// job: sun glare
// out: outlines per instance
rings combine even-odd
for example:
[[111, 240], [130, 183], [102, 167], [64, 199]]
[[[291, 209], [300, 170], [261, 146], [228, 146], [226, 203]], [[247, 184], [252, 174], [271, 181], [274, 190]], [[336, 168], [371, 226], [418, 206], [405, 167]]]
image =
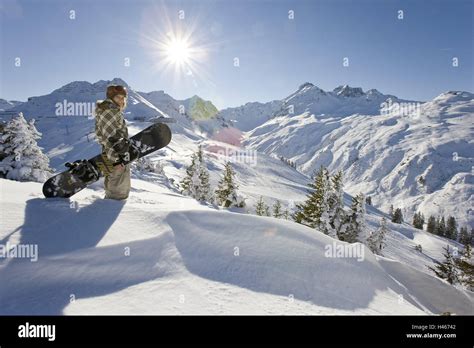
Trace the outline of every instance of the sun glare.
[[[191, 19], [186, 16], [186, 21], [172, 18], [175, 14], [171, 14], [165, 6], [154, 5], [143, 18], [140, 31], [137, 32], [140, 41], [147, 53], [151, 58], [151, 72], [172, 76], [174, 84], [182, 86], [183, 81], [190, 82], [195, 86], [202, 84], [209, 86], [215, 86], [209, 70], [210, 53], [215, 50], [220, 42], [211, 40], [213, 35], [203, 23], [201, 16], [197, 15]], [[161, 19], [158, 23], [157, 16]]]
[[190, 53], [190, 49], [189, 45], [185, 40], [174, 39], [167, 43], [165, 48], [166, 56], [169, 61], [174, 64], [180, 65], [184, 63], [185, 64], [189, 64]]

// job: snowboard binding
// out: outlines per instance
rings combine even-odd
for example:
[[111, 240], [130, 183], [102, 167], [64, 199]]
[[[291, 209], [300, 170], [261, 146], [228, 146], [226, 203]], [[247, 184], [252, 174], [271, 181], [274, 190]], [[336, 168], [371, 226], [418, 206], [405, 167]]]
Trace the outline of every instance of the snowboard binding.
[[100, 174], [96, 167], [89, 161], [85, 159], [79, 160], [72, 162], [68, 162], [64, 165], [76, 176], [82, 181], [87, 182], [92, 182], [98, 180], [100, 176]]

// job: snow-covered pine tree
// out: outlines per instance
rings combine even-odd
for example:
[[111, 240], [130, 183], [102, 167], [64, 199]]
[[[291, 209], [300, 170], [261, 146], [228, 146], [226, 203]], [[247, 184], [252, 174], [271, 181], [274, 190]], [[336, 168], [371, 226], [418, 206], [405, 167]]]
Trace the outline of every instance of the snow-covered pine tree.
[[464, 248], [462, 256], [469, 260], [471, 259], [472, 255], [472, 248], [470, 244], [468, 244], [464, 246]]
[[278, 200], [277, 199], [272, 208], [273, 212], [273, 217], [280, 218], [283, 216], [282, 207], [281, 202]]
[[261, 216], [267, 216], [268, 208], [268, 207], [265, 203], [262, 196], [260, 196], [260, 197], [256, 204], [255, 209], [256, 215]]
[[437, 228], [437, 234], [440, 236], [445, 237], [446, 235], [446, 227], [445, 220], [444, 216], [438, 219]]
[[143, 157], [133, 162], [133, 166], [135, 170], [143, 172], [147, 172], [159, 174], [163, 174], [163, 168], [160, 162], [157, 162], [153, 161], [148, 157]]
[[453, 240], [457, 240], [458, 231], [457, 228], [457, 224], [456, 220], [453, 216], [449, 216], [447, 221], [446, 232], [446, 237], [451, 239]]
[[235, 173], [230, 162], [225, 163], [225, 168], [223, 176], [219, 182], [218, 187], [215, 192], [217, 203], [222, 206], [227, 208], [230, 207], [245, 207], [245, 201], [239, 197], [237, 191], [238, 187], [234, 180]]
[[464, 285], [468, 290], [473, 291], [474, 289], [474, 265], [471, 260], [472, 254], [472, 250], [469, 244], [464, 247], [463, 252], [459, 258], [455, 259], [455, 264], [459, 271], [459, 279], [462, 285]]
[[345, 214], [343, 200], [343, 175], [342, 171], [338, 171], [335, 175], [332, 176], [330, 181], [328, 199], [327, 203], [328, 209], [329, 226], [328, 227], [328, 235], [332, 236], [333, 238], [337, 238], [339, 232], [344, 222], [345, 218]]
[[186, 195], [192, 195], [193, 185], [193, 180], [194, 174], [196, 170], [196, 164], [198, 160], [196, 153], [193, 153], [191, 159], [191, 165], [186, 168], [186, 175], [180, 184], [181, 184], [182, 193]]
[[204, 162], [203, 151], [200, 145], [198, 151], [192, 155], [192, 162], [190, 166], [186, 169], [186, 174], [185, 178], [181, 182], [182, 193], [190, 196], [200, 201], [212, 202], [213, 199], [209, 181], [209, 173], [206, 166]]
[[444, 250], [443, 256], [445, 257], [443, 262], [436, 261], [435, 260], [436, 264], [434, 268], [429, 266], [428, 268], [434, 272], [439, 278], [447, 280], [450, 284], [454, 285], [459, 283], [459, 273], [456, 266], [452, 251], [450, 249], [448, 244], [443, 250]]
[[393, 204], [392, 204], [389, 209], [389, 216], [391, 221], [393, 220], [394, 208]]
[[424, 217], [422, 213], [420, 212], [415, 212], [414, 216], [413, 217], [413, 221], [412, 223], [414, 227], [418, 229], [423, 230], [424, 221]]
[[400, 224], [403, 222], [403, 216], [401, 208], [396, 208], [393, 214], [392, 221], [392, 222]]
[[388, 231], [387, 221], [385, 217], [383, 217], [380, 223], [380, 227], [375, 231], [371, 233], [367, 240], [367, 245], [372, 252], [379, 255], [382, 255], [382, 250], [385, 246], [385, 239], [387, 234], [389, 230]]
[[199, 188], [199, 193], [197, 197], [198, 200], [204, 202], [211, 202], [211, 204], [214, 200], [213, 192], [212, 192], [210, 184], [210, 177], [209, 172], [206, 165], [204, 161], [199, 162], [199, 172], [198, 170], [199, 176], [200, 185]]
[[413, 227], [414, 227], [419, 229], [418, 216], [418, 212], [415, 212], [415, 215], [414, 213], [412, 223]]
[[265, 216], [271, 216], [270, 207], [269, 205], [265, 205]]
[[346, 221], [343, 225], [339, 234], [339, 239], [351, 243], [357, 242], [361, 242], [366, 239], [364, 235], [366, 231], [365, 216], [365, 199], [364, 194], [361, 193], [354, 197], [353, 196], [350, 214], [347, 216]]
[[435, 234], [436, 232], [437, 225], [436, 218], [432, 215], [431, 215], [428, 220], [427, 227], [427, 232], [429, 232]]
[[315, 228], [322, 226], [321, 219], [322, 216], [325, 211], [327, 212], [327, 194], [329, 179], [327, 169], [321, 166], [317, 173], [313, 177], [313, 182], [308, 184], [308, 192], [306, 201], [304, 203], [296, 205], [296, 211], [293, 216], [293, 218], [296, 222]]
[[34, 124], [34, 120], [27, 122], [22, 113], [20, 113], [7, 123], [4, 128], [0, 140], [0, 150], [3, 158], [0, 163], [0, 173], [8, 179], [23, 181], [29, 181], [44, 182], [53, 172], [49, 165], [49, 159], [38, 145], [37, 140], [41, 138], [41, 134], [36, 128]]
[[465, 246], [471, 244], [471, 237], [468, 231], [467, 227], [461, 227], [459, 235], [459, 242]]

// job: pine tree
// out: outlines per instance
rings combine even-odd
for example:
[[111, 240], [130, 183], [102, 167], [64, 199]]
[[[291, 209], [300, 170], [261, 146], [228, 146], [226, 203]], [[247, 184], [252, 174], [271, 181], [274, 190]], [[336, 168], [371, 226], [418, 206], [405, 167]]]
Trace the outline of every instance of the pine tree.
[[471, 239], [472, 237], [469, 233], [467, 227], [463, 227], [460, 229], [459, 238], [459, 242], [465, 246], [471, 244]]
[[329, 224], [328, 228], [328, 234], [336, 239], [345, 220], [345, 214], [343, 200], [343, 174], [341, 170], [331, 177], [329, 188], [329, 192], [327, 196], [327, 204]]
[[401, 208], [396, 208], [393, 214], [392, 221], [392, 222], [400, 224], [403, 223], [403, 216]]
[[433, 234], [436, 234], [437, 224], [436, 218], [432, 215], [431, 215], [428, 220], [427, 227], [427, 232], [429, 232]]
[[366, 204], [371, 206], [372, 205], [372, 201], [371, 196], [367, 196], [366, 199]]
[[380, 223], [380, 227], [376, 231], [372, 232], [368, 238], [367, 239], [367, 245], [372, 252], [379, 255], [382, 255], [382, 250], [385, 246], [385, 238], [388, 232], [387, 222], [385, 218], [386, 217], [383, 217]]
[[209, 173], [206, 166], [204, 162], [204, 158], [202, 149], [201, 145], [196, 153], [192, 155], [192, 162], [190, 166], [186, 169], [186, 174], [185, 178], [181, 182], [182, 193], [190, 196], [200, 201], [207, 202], [212, 202], [213, 198], [209, 180]]
[[273, 206], [273, 216], [277, 218], [281, 218], [283, 215], [281, 202], [278, 200], [277, 199]]
[[8, 179], [23, 181], [30, 181], [43, 182], [52, 174], [52, 170], [49, 166], [49, 158], [43, 153], [41, 148], [37, 144], [37, 140], [41, 138], [41, 134], [36, 128], [34, 124], [34, 120], [27, 122], [21, 112], [18, 116], [9, 121], [5, 126], [0, 137], [0, 152], [3, 158], [0, 163], [0, 173]]
[[413, 217], [413, 226], [418, 229], [423, 230], [424, 221], [424, 217], [422, 213], [420, 212], [416, 212]]
[[191, 165], [186, 168], [186, 175], [184, 179], [181, 182], [182, 193], [186, 195], [190, 195], [192, 194], [193, 186], [193, 178], [195, 177], [196, 167], [198, 160], [197, 154], [193, 154], [191, 158], [192, 158], [192, 160]]
[[389, 209], [389, 213], [390, 221], [394, 220], [393, 219], [394, 213], [394, 207], [392, 204]]
[[308, 193], [306, 201], [302, 204], [297, 204], [296, 206], [297, 210], [293, 217], [295, 221], [313, 228], [320, 227], [321, 225], [321, 218], [327, 207], [327, 189], [329, 176], [327, 170], [323, 167], [321, 167], [314, 177], [312, 183], [308, 184]]
[[271, 206], [265, 205], [265, 216], [269, 216], [269, 217], [271, 216], [270, 207]]
[[263, 200], [263, 198], [261, 195], [260, 198], [255, 207], [256, 215], [261, 216], [267, 216], [268, 208], [268, 207]]
[[437, 232], [436, 234], [440, 236], [445, 237], [446, 235], [446, 227], [445, 220], [444, 216], [438, 219], [437, 228]]
[[431, 270], [436, 274], [439, 278], [447, 280], [450, 284], [454, 285], [459, 283], [459, 273], [457, 269], [453, 255], [448, 245], [442, 250], [446, 251], [443, 254], [444, 258], [444, 262], [435, 261], [437, 266], [433, 267], [427, 267]]
[[418, 229], [419, 229], [418, 213], [419, 212], [415, 212], [415, 215], [414, 213], [412, 223], [413, 227], [414, 227]]
[[200, 201], [207, 202], [213, 202], [214, 199], [210, 185], [210, 179], [209, 181], [210, 176], [207, 168], [204, 162], [200, 162], [199, 174], [199, 178], [200, 182], [198, 198], [196, 198]]
[[472, 256], [472, 248], [470, 244], [468, 244], [464, 246], [463, 255], [466, 259], [470, 260]]
[[457, 224], [456, 220], [453, 216], [449, 216], [451, 217], [448, 217], [446, 229], [446, 237], [451, 239], [453, 240], [457, 240], [458, 231], [457, 230]]
[[225, 163], [225, 169], [223, 177], [219, 182], [218, 187], [216, 191], [216, 197], [218, 204], [227, 208], [235, 206], [236, 207], [244, 207], [246, 202], [238, 196], [237, 191], [238, 187], [234, 180], [235, 173], [230, 162]]
[[351, 208], [350, 215], [347, 216], [345, 224], [343, 225], [339, 234], [339, 239], [350, 243], [359, 242], [365, 240], [363, 234], [366, 230], [365, 221], [365, 196], [361, 193], [353, 198]]
[[471, 247], [468, 243], [465, 247], [462, 254], [459, 258], [455, 259], [455, 264], [459, 271], [459, 279], [461, 284], [465, 286], [468, 290], [473, 291], [474, 289], [474, 266], [471, 261], [472, 253]]

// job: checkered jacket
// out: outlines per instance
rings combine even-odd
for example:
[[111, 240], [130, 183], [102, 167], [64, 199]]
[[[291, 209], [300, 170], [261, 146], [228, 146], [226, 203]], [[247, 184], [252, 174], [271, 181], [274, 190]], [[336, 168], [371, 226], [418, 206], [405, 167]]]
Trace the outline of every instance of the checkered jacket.
[[97, 138], [102, 147], [102, 152], [105, 153], [109, 160], [116, 163], [119, 159], [119, 155], [113, 150], [113, 146], [122, 138], [128, 139], [128, 132], [122, 111], [119, 108], [111, 99], [105, 99], [107, 100], [97, 102], [95, 112], [95, 129]]

